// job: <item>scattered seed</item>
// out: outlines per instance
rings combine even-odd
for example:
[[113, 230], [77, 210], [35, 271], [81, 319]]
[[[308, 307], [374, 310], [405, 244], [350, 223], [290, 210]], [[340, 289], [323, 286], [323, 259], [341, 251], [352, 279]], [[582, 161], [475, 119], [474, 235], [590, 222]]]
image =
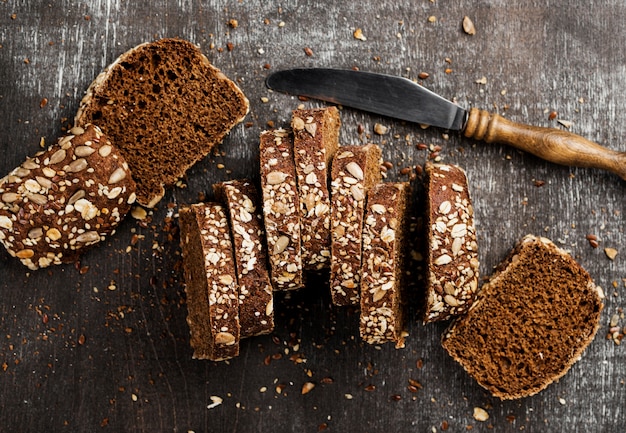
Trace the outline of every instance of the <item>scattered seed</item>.
[[379, 135], [383, 135], [387, 133], [389, 129], [388, 127], [378, 123], [377, 122], [374, 126], [374, 132]]
[[476, 32], [474, 24], [471, 19], [468, 16], [464, 16], [462, 23], [463, 30], [469, 35], [474, 35]]
[[489, 418], [489, 414], [482, 408], [478, 407], [474, 407], [473, 412], [473, 416], [475, 420], [483, 422], [488, 420]]
[[309, 393], [315, 386], [315, 384], [311, 382], [305, 382], [302, 387], [301, 394], [303, 395]]
[[304, 49], [305, 55], [309, 57], [313, 56], [313, 50], [310, 48], [309, 47], [305, 47]]
[[363, 35], [362, 29], [358, 28], [354, 31], [353, 36], [354, 38], [358, 40], [365, 41], [368, 39]]
[[548, 116], [549, 121], [550, 120], [553, 120], [557, 118], [558, 114], [558, 112], [556, 111], [551, 111]]
[[618, 253], [618, 251], [617, 250], [613, 248], [608, 247], [604, 249], [604, 251], [605, 253], [610, 260], [614, 260]]
[[429, 73], [425, 72], [421, 72], [418, 74], [418, 78], [422, 80], [429, 78]]

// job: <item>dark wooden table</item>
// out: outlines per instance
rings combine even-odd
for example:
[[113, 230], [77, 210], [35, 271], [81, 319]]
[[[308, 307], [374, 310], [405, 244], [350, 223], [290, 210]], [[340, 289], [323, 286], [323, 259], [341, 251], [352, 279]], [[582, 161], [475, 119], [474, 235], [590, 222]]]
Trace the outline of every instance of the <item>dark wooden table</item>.
[[[447, 324], [423, 325], [411, 317], [407, 348], [371, 347], [358, 341], [358, 311], [331, 307], [326, 281], [314, 279], [305, 290], [276, 297], [277, 329], [272, 335], [243, 341], [240, 358], [221, 363], [191, 360], [175, 215], [179, 205], [195, 202], [202, 192], [211, 198], [211, 184], [224, 179], [257, 176], [257, 136], [269, 124], [286, 125], [299, 99], [269, 92], [262, 84], [269, 71], [298, 66], [354, 67], [415, 78], [427, 71], [426, 86], [465, 105], [491, 109], [517, 121], [564, 128], [557, 120], [565, 121], [571, 131], [625, 152], [626, 123], [622, 114], [626, 108], [625, 3], [619, 0], [600, 0], [591, 4], [574, 0], [525, 1], [364, 0], [359, 2], [146, 0], [138, 1], [2, 1], [0, 8], [0, 171], [3, 175], [40, 149], [41, 140], [50, 143], [66, 129], [87, 86], [106, 65], [137, 43], [175, 35], [198, 43], [213, 63], [238, 82], [252, 103], [247, 125], [238, 125], [219, 148], [222, 154], [204, 159], [189, 171], [180, 188], [171, 188], [146, 222], [126, 218], [115, 236], [86, 254], [80, 263], [31, 272], [0, 249], [0, 431], [138, 431], [217, 432], [293, 431], [418, 432], [437, 431], [626, 432], [626, 347], [606, 338], [612, 316], [625, 328], [626, 282], [624, 218], [626, 183], [615, 175], [593, 170], [556, 166], [510, 148], [474, 142], [451, 133], [343, 109], [342, 143], [375, 142], [383, 146], [385, 160], [394, 163], [388, 179], [405, 179], [401, 168], [423, 164], [439, 146], [441, 160], [466, 167], [472, 185], [479, 237], [482, 275], [487, 275], [519, 238], [528, 233], [546, 236], [570, 250], [607, 294], [600, 331], [581, 359], [563, 379], [534, 397], [504, 403], [487, 395], [441, 348], [438, 341]], [[464, 15], [473, 19], [477, 34], [467, 35], [461, 26]], [[473, 419], [474, 406], [486, 409], [490, 417], [485, 423]], [[376, 122], [390, 127], [386, 136], [373, 133]], [[619, 251], [613, 261], [604, 254], [606, 246]], [[585, 236], [596, 235], [600, 246], [593, 249]], [[409, 380], [421, 383], [416, 393], [408, 389]], [[306, 382], [316, 384], [309, 393], [301, 393]], [[366, 41], [352, 36], [359, 27]]]

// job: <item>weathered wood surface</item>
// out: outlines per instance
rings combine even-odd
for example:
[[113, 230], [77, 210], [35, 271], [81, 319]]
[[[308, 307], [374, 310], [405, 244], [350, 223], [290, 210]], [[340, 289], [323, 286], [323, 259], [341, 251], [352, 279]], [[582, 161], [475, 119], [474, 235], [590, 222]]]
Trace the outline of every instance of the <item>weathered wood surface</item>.
[[[445, 354], [438, 343], [445, 324], [423, 326], [413, 319], [406, 349], [368, 347], [359, 341], [355, 310], [332, 308], [324, 281], [312, 282], [304, 291], [277, 298], [277, 329], [273, 335], [244, 341], [239, 359], [222, 364], [191, 360], [177, 236], [167, 221], [181, 204], [194, 202], [214, 182], [232, 177], [256, 176], [257, 136], [269, 121], [284, 125], [300, 100], [266, 91], [263, 81], [269, 71], [296, 66], [355, 67], [416, 78], [421, 71], [431, 74], [423, 84], [463, 105], [493, 110], [515, 120], [543, 126], [560, 126], [547, 113], [558, 110], [559, 119], [572, 122], [571, 131], [625, 152], [626, 62], [624, 57], [626, 4], [621, 1], [532, 0], [439, 1], [391, 0], [348, 2], [265, 1], [55, 1], [5, 0], [0, 2], [0, 170], [3, 175], [39, 149], [42, 136], [49, 144], [69, 123], [87, 86], [102, 68], [136, 43], [176, 35], [198, 43], [214, 64], [239, 83], [252, 104], [248, 127], [238, 125], [220, 147], [226, 155], [206, 158], [189, 171], [184, 188], [170, 189], [147, 225], [128, 218], [115, 236], [83, 257], [83, 273], [71, 265], [31, 273], [1, 249], [0, 257], [0, 431], [318, 431], [443, 431], [524, 431], [616, 432], [626, 430], [626, 347], [606, 339], [610, 318], [625, 307], [624, 221], [626, 184], [615, 175], [594, 170], [560, 167], [512, 149], [463, 139], [459, 136], [343, 109], [342, 142], [359, 142], [358, 125], [362, 124], [369, 140], [383, 145], [385, 159], [395, 164], [388, 178], [401, 180], [400, 168], [423, 163], [430, 155], [418, 143], [440, 146], [442, 160], [466, 167], [472, 185], [481, 251], [481, 272], [487, 275], [518, 239], [528, 233], [548, 236], [572, 252], [608, 295], [599, 334], [569, 374], [537, 396], [508, 403], [491, 398]], [[465, 14], [475, 22], [476, 35], [465, 35], [460, 24]], [[471, 414], [478, 405], [491, 415], [487, 422], [476, 422]], [[372, 132], [375, 122], [388, 126], [391, 132], [381, 137]], [[600, 239], [600, 248], [592, 248], [584, 237], [592, 233]], [[415, 394], [406, 389], [410, 378], [423, 384]], [[606, 258], [605, 246], [620, 251], [614, 261]], [[300, 388], [309, 380], [317, 386], [304, 396]], [[212, 395], [222, 397], [222, 404], [210, 409]], [[353, 38], [354, 29], [361, 28], [367, 41]], [[228, 26], [230, 18], [238, 21], [236, 29]]]

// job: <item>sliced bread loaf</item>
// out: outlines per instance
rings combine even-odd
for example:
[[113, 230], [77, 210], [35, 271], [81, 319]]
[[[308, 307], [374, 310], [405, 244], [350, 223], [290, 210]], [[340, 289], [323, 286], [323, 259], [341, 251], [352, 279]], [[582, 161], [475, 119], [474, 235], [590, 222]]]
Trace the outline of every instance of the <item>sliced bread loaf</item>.
[[360, 299], [362, 244], [363, 223], [365, 207], [365, 198], [370, 188], [382, 181], [381, 164], [381, 148], [374, 144], [361, 145], [341, 146], [333, 158], [331, 172], [331, 254], [330, 285], [332, 300], [335, 305], [358, 305]]
[[256, 187], [248, 180], [233, 180], [214, 185], [214, 190], [219, 201], [225, 204], [230, 216], [231, 235], [233, 240], [235, 264], [237, 271], [237, 280], [239, 287], [239, 318], [241, 329], [241, 338], [272, 332], [274, 325], [273, 302], [273, 291], [269, 276], [262, 209]]
[[116, 227], [126, 214], [135, 200], [135, 185], [126, 162], [118, 150], [100, 129], [89, 124], [86, 128], [75, 127], [55, 144], [25, 161], [0, 181], [0, 240], [11, 255], [20, 259], [22, 263], [31, 269], [43, 268], [53, 264], [73, 262], [89, 246], [99, 242], [107, 235], [114, 233]]
[[529, 235], [522, 239], [482, 288], [476, 301], [467, 314], [456, 319], [445, 333], [442, 340], [443, 346], [479, 384], [501, 399], [515, 399], [535, 394], [566, 373], [580, 357], [598, 330], [603, 296], [601, 290], [595, 286], [589, 274], [565, 252], [546, 239]]
[[185, 283], [186, 301], [188, 312], [187, 321], [190, 331], [190, 344], [193, 350], [193, 358], [217, 361], [238, 356], [240, 333], [238, 290], [231, 238], [225, 209], [220, 205], [212, 203], [206, 204], [195, 204], [180, 210], [180, 235]]
[[466, 175], [463, 169], [455, 165], [427, 163], [425, 168], [426, 178], [426, 226], [428, 245], [428, 252], [426, 256], [427, 268], [426, 295], [426, 309], [424, 315], [424, 322], [443, 320], [462, 314], [471, 306], [477, 292], [479, 267], [477, 241], [472, 204]]
[[410, 187], [408, 183], [380, 183], [371, 188], [367, 196], [367, 207], [363, 231], [363, 256], [360, 307], [360, 335], [367, 343], [376, 344], [395, 342], [397, 348], [404, 347], [405, 329], [405, 296], [404, 292], [405, 258], [405, 231], [407, 222], [410, 196]]
[[79, 126], [90, 123], [100, 126], [118, 147], [128, 163], [137, 185], [137, 202], [151, 208], [164, 196], [164, 186], [173, 184], [194, 164], [208, 154], [236, 124], [242, 121], [249, 109], [248, 101], [240, 89], [219, 70], [213, 66], [195, 45], [181, 39], [164, 39], [142, 44], [124, 53], [98, 76], [88, 89], [75, 118], [75, 125]]
[[305, 269], [317, 270], [329, 266], [330, 260], [330, 196], [328, 186], [328, 173], [330, 162], [338, 147], [339, 130], [341, 122], [337, 108], [333, 106], [315, 109], [299, 109], [293, 111], [291, 125], [294, 136], [294, 155], [296, 168], [300, 207], [302, 254], [302, 261]]
[[293, 137], [288, 130], [276, 129], [262, 132], [260, 136], [260, 169], [264, 219], [268, 249], [271, 281], [275, 290], [290, 290], [302, 287], [304, 283], [303, 276], [301, 253], [301, 239], [299, 205], [295, 165], [293, 155]]

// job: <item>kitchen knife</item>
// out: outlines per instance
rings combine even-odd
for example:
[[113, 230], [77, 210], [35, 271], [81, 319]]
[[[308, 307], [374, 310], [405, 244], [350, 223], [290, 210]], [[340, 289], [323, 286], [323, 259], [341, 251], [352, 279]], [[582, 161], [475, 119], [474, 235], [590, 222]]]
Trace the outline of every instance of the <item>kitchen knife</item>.
[[626, 153], [609, 149], [575, 134], [555, 128], [537, 127], [514, 122], [494, 113], [473, 108], [468, 111], [407, 78], [382, 74], [350, 70], [314, 68], [281, 70], [268, 76], [265, 82], [268, 88], [286, 93], [314, 98], [390, 117], [451, 130], [460, 130], [465, 137], [492, 143], [506, 144], [535, 155], [550, 162], [571, 166], [599, 168], [612, 172], [626, 180]]

